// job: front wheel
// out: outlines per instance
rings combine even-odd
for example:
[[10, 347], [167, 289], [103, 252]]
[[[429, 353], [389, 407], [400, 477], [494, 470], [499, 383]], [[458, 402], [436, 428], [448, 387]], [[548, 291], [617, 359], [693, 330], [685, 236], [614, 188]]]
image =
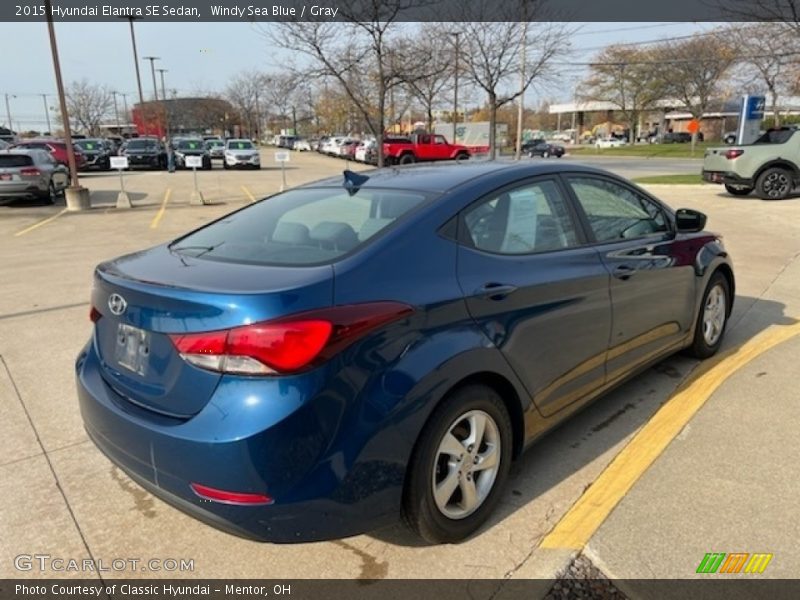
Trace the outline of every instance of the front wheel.
[[704, 293], [695, 328], [695, 333], [692, 345], [688, 349], [688, 353], [696, 358], [703, 359], [713, 356], [718, 350], [724, 336], [730, 305], [730, 286], [726, 277], [718, 271], [711, 278]]
[[454, 392], [436, 408], [423, 429], [411, 460], [404, 493], [404, 520], [411, 529], [430, 543], [452, 543], [462, 541], [480, 528], [487, 520], [498, 501], [510, 467], [512, 450], [512, 429], [509, 415], [501, 398], [494, 390], [482, 385], [471, 385]]
[[728, 193], [735, 196], [747, 196], [752, 192], [754, 188], [750, 186], [744, 186], [725, 184], [725, 188]]
[[785, 169], [778, 167], [773, 167], [765, 170], [758, 178], [756, 185], [756, 190], [757, 194], [761, 199], [770, 200], [781, 200], [787, 198], [793, 189], [793, 180], [791, 172]]

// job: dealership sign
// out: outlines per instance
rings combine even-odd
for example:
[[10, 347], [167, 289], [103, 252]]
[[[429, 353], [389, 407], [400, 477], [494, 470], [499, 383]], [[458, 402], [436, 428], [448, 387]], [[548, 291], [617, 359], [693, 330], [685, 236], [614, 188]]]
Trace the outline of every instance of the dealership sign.
[[760, 135], [761, 124], [764, 116], [765, 96], [745, 95], [742, 100], [739, 118], [739, 126], [737, 132], [737, 144], [749, 144], [754, 142]]

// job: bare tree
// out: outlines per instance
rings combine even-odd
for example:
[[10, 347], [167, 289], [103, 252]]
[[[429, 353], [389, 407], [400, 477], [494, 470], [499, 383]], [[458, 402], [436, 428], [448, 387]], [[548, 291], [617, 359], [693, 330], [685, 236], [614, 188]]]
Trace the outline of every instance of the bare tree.
[[741, 63], [749, 68], [741, 71], [743, 76], [737, 78], [741, 87], [766, 91], [773, 114], [775, 127], [780, 127], [781, 119], [779, 102], [781, 98], [790, 94], [796, 89], [798, 81], [798, 71], [800, 67], [800, 41], [798, 37], [799, 31], [783, 23], [748, 23], [746, 24], [733, 24], [726, 28], [726, 34], [736, 47], [747, 48], [746, 56]]
[[718, 0], [714, 3], [722, 14], [738, 21], [784, 23], [796, 33], [800, 35], [800, 0]]
[[[682, 103], [695, 120], [700, 121], [715, 99], [720, 96], [723, 80], [736, 60], [735, 48], [722, 29], [716, 35], [697, 35], [687, 39], [664, 42], [655, 49], [657, 59], [661, 64], [660, 70], [666, 95]], [[692, 150], [698, 137], [696, 130], [692, 135]]]
[[299, 93], [302, 79], [298, 77], [296, 73], [280, 72], [267, 74], [262, 77], [261, 99], [267, 102], [267, 110], [280, 120], [285, 129], [291, 117], [292, 125], [296, 129], [296, 107], [302, 103], [302, 93]]
[[[524, 94], [535, 83], [544, 83], [553, 72], [554, 61], [569, 50], [568, 29], [562, 23], [550, 22], [485, 22], [479, 17], [462, 24], [463, 50], [460, 54], [460, 63], [471, 81], [486, 94], [489, 111], [489, 155], [492, 160], [496, 154], [496, 132], [497, 110]], [[535, 2], [525, 3], [528, 16], [534, 16]], [[524, 78], [520, 79], [523, 51], [525, 55]], [[498, 4], [492, 3], [487, 10], [498, 11]]]
[[246, 126], [249, 136], [252, 136], [257, 128], [259, 95], [264, 83], [264, 75], [257, 71], [247, 71], [236, 75], [232, 78], [225, 91], [225, 96], [237, 112], [240, 120], [240, 126]]
[[[104, 86], [95, 85], [85, 79], [72, 82], [65, 91], [67, 108], [72, 123], [90, 135], [95, 136], [100, 134], [100, 126], [102, 122], [110, 113], [113, 107], [113, 96], [110, 90]], [[63, 121], [60, 114], [59, 122]]]
[[433, 130], [433, 111], [452, 90], [455, 59], [453, 45], [443, 26], [437, 23], [427, 23], [414, 33], [413, 39], [408, 39], [409, 53], [417, 53], [418, 57], [414, 62], [424, 66], [422, 72], [415, 73], [413, 77], [408, 77], [407, 88], [412, 98], [420, 103], [426, 114], [428, 132]]
[[619, 45], [612, 45], [601, 51], [591, 66], [589, 77], [579, 89], [578, 96], [586, 100], [603, 101], [611, 103], [622, 116], [629, 130], [631, 141], [636, 140], [638, 122], [643, 113], [654, 109], [664, 96], [664, 82], [659, 73], [661, 68], [652, 49]]
[[356, 0], [340, 7], [340, 12], [347, 22], [343, 23], [319, 22], [282, 22], [273, 24], [266, 31], [273, 41], [283, 48], [304, 54], [314, 62], [307, 72], [308, 77], [327, 78], [337, 81], [377, 141], [378, 166], [383, 166], [384, 161], [382, 141], [386, 123], [386, 107], [388, 91], [409, 79], [398, 72], [413, 73], [417, 67], [412, 56], [400, 56], [394, 41], [399, 35], [398, 19], [404, 10], [420, 4], [422, 0]]

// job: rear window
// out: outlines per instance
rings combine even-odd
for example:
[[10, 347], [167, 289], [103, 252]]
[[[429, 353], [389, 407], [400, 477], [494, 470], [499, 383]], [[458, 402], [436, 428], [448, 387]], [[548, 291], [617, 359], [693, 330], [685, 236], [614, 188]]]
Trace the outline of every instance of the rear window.
[[28, 155], [20, 155], [22, 154], [15, 155], [0, 155], [0, 168], [10, 168], [30, 166], [33, 165], [33, 158]]
[[170, 247], [173, 251], [191, 256], [221, 261], [252, 264], [297, 266], [330, 262], [355, 250], [426, 199], [424, 194], [395, 190], [363, 189], [350, 196], [345, 189], [312, 189], [292, 190], [246, 208], [174, 242]]
[[765, 133], [754, 142], [754, 144], [781, 144], [786, 142], [795, 134], [796, 130], [794, 129], [778, 129], [774, 130], [770, 130]]

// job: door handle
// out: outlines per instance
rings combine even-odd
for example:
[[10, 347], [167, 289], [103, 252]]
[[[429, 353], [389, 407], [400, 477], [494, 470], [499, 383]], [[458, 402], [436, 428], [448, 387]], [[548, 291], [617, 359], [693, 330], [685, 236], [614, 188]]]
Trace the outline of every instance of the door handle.
[[636, 273], [636, 269], [628, 265], [623, 264], [615, 267], [612, 272], [613, 276], [619, 279], [623, 280], [627, 280]]
[[487, 283], [477, 289], [475, 294], [491, 300], [501, 300], [517, 290], [516, 286], [508, 284], [492, 283]]

